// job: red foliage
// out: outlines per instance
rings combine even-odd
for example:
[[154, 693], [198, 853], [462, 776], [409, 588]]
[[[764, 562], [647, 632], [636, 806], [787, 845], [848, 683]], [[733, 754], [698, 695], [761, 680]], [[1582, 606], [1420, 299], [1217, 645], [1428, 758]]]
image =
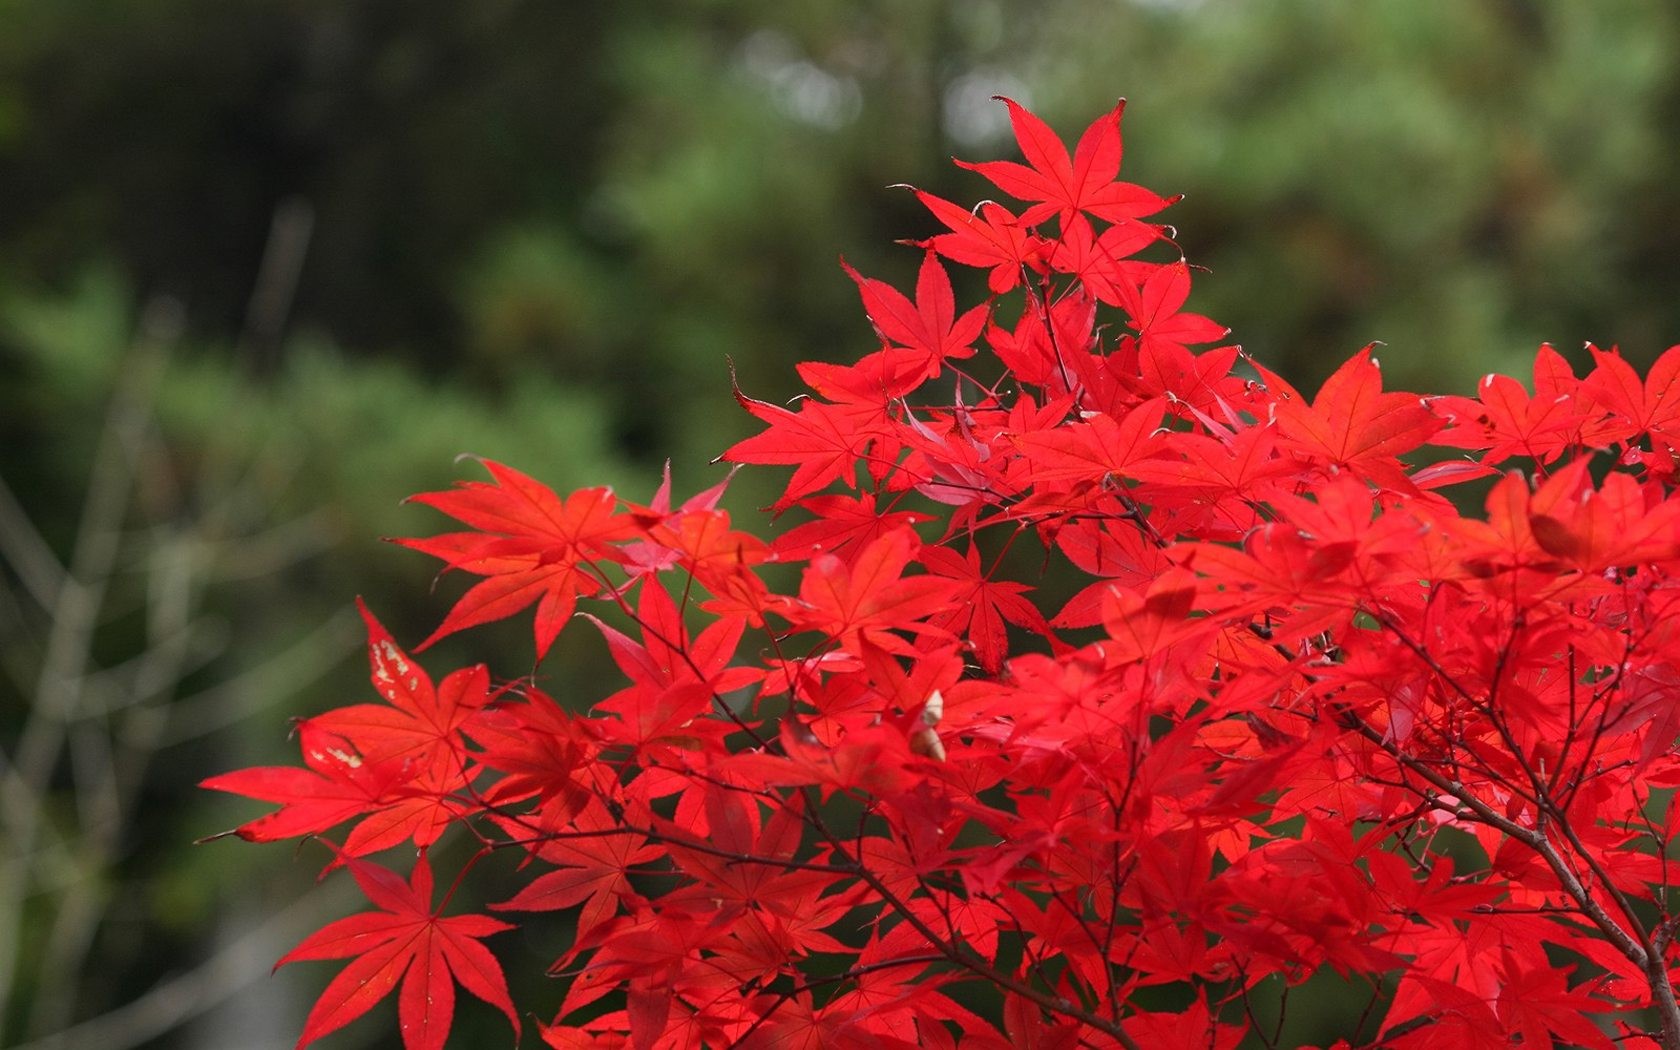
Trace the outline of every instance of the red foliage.
[[[1255, 993], [1331, 971], [1367, 991], [1366, 1019], [1339, 1044], [1405, 1047], [1661, 1045], [1680, 1050], [1669, 855], [1680, 764], [1680, 498], [1675, 497], [1678, 348], [1643, 383], [1613, 350], [1584, 379], [1542, 347], [1532, 397], [1515, 380], [1490, 376], [1474, 399], [1385, 392], [1377, 360], [1360, 351], [1309, 400], [1228, 345], [1219, 325], [1184, 311], [1192, 275], [1152, 216], [1171, 201], [1121, 181], [1118, 107], [1086, 130], [1072, 156], [1030, 112], [1008, 103], [1026, 164], [971, 165], [1021, 205], [964, 208], [918, 192], [945, 231], [928, 238], [914, 297], [851, 271], [882, 346], [855, 363], [801, 366], [814, 394], [791, 409], [739, 397], [764, 427], [721, 458], [796, 468], [776, 506], [803, 519], [772, 544], [735, 529], [713, 489], [673, 510], [667, 485], [645, 507], [593, 488], [562, 497], [512, 469], [488, 463], [491, 480], [418, 497], [468, 530], [404, 542], [478, 578], [432, 637], [513, 615], [534, 604], [538, 656], [584, 607], [629, 681], [585, 713], [562, 707], [527, 679], [494, 686], [481, 666], [433, 682], [368, 616], [375, 702], [302, 722], [303, 769], [253, 769], [212, 778], [207, 786], [282, 805], [237, 830], [257, 842], [343, 829], [334, 851], [380, 910], [333, 923], [282, 960], [350, 957], [305, 1024], [304, 1044], [359, 1015], [402, 980], [399, 1014], [409, 1048], [443, 1044], [458, 983], [516, 1019], [500, 969], [479, 942], [505, 923], [433, 912], [428, 851], [444, 834], [526, 859], [501, 913], [573, 911], [575, 936], [551, 967], [566, 978], [543, 1037], [551, 1047], [1228, 1047], [1276, 1040], [1251, 1007]], [[987, 271], [992, 299], [959, 312], [943, 260]], [[1515, 462], [1469, 518], [1439, 493]], [[409, 884], [361, 857], [404, 843], [419, 849]], [[1086, 577], [1078, 593], [1048, 596], [1039, 575], [1054, 561]], [[796, 587], [777, 589], [761, 573], [768, 562], [805, 563]], [[1423, 468], [1406, 458], [1430, 442], [1461, 453]]]

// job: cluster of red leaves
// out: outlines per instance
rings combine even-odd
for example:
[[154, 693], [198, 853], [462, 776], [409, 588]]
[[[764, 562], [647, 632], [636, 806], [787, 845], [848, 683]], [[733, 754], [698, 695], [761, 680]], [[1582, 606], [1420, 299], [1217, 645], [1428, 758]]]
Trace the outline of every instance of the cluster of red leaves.
[[[282, 805], [237, 830], [256, 841], [342, 831], [333, 849], [379, 910], [332, 923], [284, 959], [351, 958], [307, 1020], [302, 1043], [347, 1023], [395, 988], [407, 1047], [443, 1046], [458, 984], [519, 1022], [499, 966], [480, 942], [506, 922], [434, 909], [428, 850], [445, 835], [526, 858], [501, 914], [567, 911], [574, 933], [551, 970], [564, 978], [541, 1036], [553, 1048], [1236, 1047], [1248, 1036], [1275, 1045], [1252, 1007], [1256, 991], [1330, 971], [1367, 992], [1367, 1019], [1340, 1045], [1612, 1048], [1612, 1036], [1680, 1048], [1670, 867], [1680, 728], [1680, 348], [1641, 380], [1616, 353], [1597, 352], [1585, 379], [1543, 347], [1533, 386], [1489, 376], [1474, 399], [1388, 392], [1368, 351], [1345, 363], [1311, 400], [1222, 341], [1226, 330], [1185, 308], [1192, 275], [1154, 216], [1171, 201], [1120, 180], [1120, 108], [1091, 124], [1071, 155], [1037, 117], [1008, 103], [1025, 163], [966, 164], [1026, 207], [963, 207], [917, 192], [946, 231], [927, 239], [913, 297], [850, 270], [881, 346], [852, 364], [801, 364], [811, 395], [790, 409], [738, 396], [764, 429], [725, 452], [728, 462], [795, 467], [777, 507], [801, 521], [769, 542], [734, 528], [716, 487], [674, 508], [667, 485], [645, 506], [594, 488], [563, 497], [513, 469], [486, 463], [492, 479], [418, 497], [466, 530], [404, 543], [476, 578], [432, 638], [535, 608], [537, 654], [580, 617], [597, 629], [628, 683], [582, 713], [527, 680], [494, 685], [483, 666], [454, 672], [437, 684], [368, 616], [375, 702], [301, 721], [304, 768], [229, 772], [207, 786]], [[1440, 494], [1515, 461], [1471, 518]], [[986, 270], [990, 298], [959, 313], [946, 264]], [[1030, 582], [1061, 561], [1086, 583], [1046, 604]], [[420, 850], [409, 881], [363, 857], [401, 845]], [[1402, 458], [1428, 444], [1465, 451], [1421, 469]], [[769, 562], [800, 566], [796, 588], [770, 586]]]

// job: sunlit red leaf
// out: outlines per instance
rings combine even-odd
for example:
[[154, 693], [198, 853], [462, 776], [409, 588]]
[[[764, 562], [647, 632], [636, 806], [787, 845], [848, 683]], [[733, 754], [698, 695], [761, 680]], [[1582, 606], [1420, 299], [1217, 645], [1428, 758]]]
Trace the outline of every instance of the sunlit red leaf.
[[976, 164], [958, 161], [959, 165], [981, 173], [1001, 189], [1021, 200], [1041, 202], [1024, 212], [1021, 222], [1031, 226], [1058, 212], [1065, 219], [1081, 211], [1115, 223], [1156, 213], [1173, 202], [1138, 186], [1116, 181], [1122, 160], [1120, 123], [1125, 104], [1123, 99], [1112, 110], [1092, 123], [1080, 138], [1072, 159], [1054, 132], [1042, 120], [1011, 99], [1001, 99], [1008, 108], [1015, 136], [1028, 165], [999, 161]]
[[340, 919], [311, 935], [277, 962], [276, 967], [297, 961], [348, 958], [353, 960], [330, 982], [310, 1012], [297, 1046], [302, 1047], [364, 1014], [402, 982], [398, 1017], [406, 1050], [442, 1050], [453, 1022], [456, 984], [504, 1012], [518, 1037], [520, 1023], [508, 994], [501, 966], [479, 940], [512, 926], [480, 915], [439, 916], [432, 911], [433, 884], [430, 866], [422, 852], [407, 883], [387, 869], [354, 858], [345, 861], [368, 899], [381, 910]]

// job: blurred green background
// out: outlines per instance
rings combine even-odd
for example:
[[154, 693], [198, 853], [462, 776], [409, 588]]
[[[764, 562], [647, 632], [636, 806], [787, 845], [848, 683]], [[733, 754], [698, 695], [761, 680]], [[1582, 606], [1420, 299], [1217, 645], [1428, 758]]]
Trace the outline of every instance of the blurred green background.
[[[1360, 345], [1378, 339], [1392, 385], [1467, 393], [1481, 372], [1526, 372], [1536, 344], [1618, 343], [1641, 364], [1680, 337], [1680, 16], [1667, 0], [1583, 4], [1496, 0], [1105, 0], [854, 0], [653, 0], [599, 4], [495, 0], [0, 0], [0, 787], [0, 1046], [286, 1048], [331, 968], [311, 964], [268, 977], [269, 964], [309, 928], [356, 906], [340, 876], [312, 890], [320, 850], [191, 841], [249, 818], [262, 807], [196, 790], [198, 779], [238, 765], [295, 761], [286, 720], [367, 696], [350, 599], [362, 593], [401, 640], [428, 634], [459, 589], [380, 537], [435, 531], [441, 519], [400, 499], [475, 473], [461, 452], [502, 458], [558, 487], [605, 482], [645, 499], [669, 457], [680, 495], [722, 476], [708, 461], [754, 428], [729, 398], [729, 359], [751, 393], [775, 401], [795, 394], [794, 361], [860, 356], [873, 340], [836, 256], [905, 287], [919, 255], [893, 241], [935, 232], [900, 182], [972, 202], [989, 188], [948, 161], [1014, 155], [998, 93], [1025, 101], [1069, 137], [1125, 95], [1126, 177], [1188, 198], [1169, 214], [1200, 274], [1194, 302], [1267, 363], [1309, 388]], [[611, 681], [593, 639], [574, 632], [541, 669], [557, 693], [587, 701]], [[510, 627], [440, 644], [430, 666], [487, 658], [504, 677], [531, 671], [529, 635]], [[559, 1001], [536, 944], [498, 944], [539, 1014]], [[505, 1021], [463, 997], [460, 1045], [507, 1045]], [[390, 1005], [320, 1045], [396, 1046]], [[769, 501], [776, 478], [745, 474], [732, 495], [742, 513]], [[1328, 1040], [1335, 1027], [1307, 1009], [1290, 1036]]]

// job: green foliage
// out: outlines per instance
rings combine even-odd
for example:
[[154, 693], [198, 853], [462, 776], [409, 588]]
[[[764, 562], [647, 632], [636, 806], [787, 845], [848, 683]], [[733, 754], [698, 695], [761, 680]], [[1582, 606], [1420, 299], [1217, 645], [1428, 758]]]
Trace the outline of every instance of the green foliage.
[[[303, 513], [329, 506], [347, 528], [339, 540], [352, 543], [351, 533], [379, 535], [403, 530], [397, 502], [377, 479], [413, 474], [441, 486], [456, 474], [455, 459], [462, 455], [505, 456], [515, 450], [538, 450], [576, 479], [600, 477], [621, 484], [649, 477], [616, 461], [603, 409], [586, 393], [534, 375], [505, 390], [480, 391], [421, 378], [392, 359], [354, 359], [324, 340], [297, 343], [281, 373], [261, 383], [228, 368], [213, 346], [177, 352], [157, 390], [156, 413], [162, 436], [185, 463], [214, 472], [246, 471], [265, 479], [262, 496], [276, 514]], [[0, 316], [11, 366], [26, 378], [6, 390], [12, 408], [39, 429], [97, 412], [109, 395], [133, 336], [129, 294], [109, 271], [92, 271], [64, 298], [14, 300]], [[86, 452], [72, 445], [44, 466], [63, 479], [79, 478], [74, 462]], [[66, 428], [70, 437], [87, 428]]]

